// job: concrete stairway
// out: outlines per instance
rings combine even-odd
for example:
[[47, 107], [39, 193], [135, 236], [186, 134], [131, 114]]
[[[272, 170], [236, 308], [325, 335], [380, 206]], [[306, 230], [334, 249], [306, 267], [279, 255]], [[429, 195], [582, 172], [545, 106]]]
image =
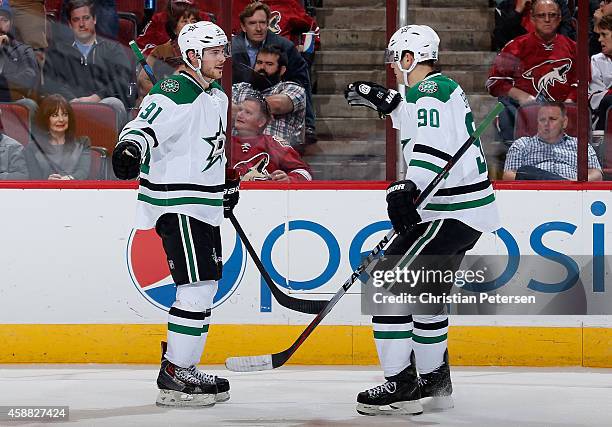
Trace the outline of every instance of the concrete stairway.
[[[352, 108], [347, 105], [342, 93], [347, 83], [357, 80], [370, 80], [385, 84], [383, 53], [386, 46], [385, 23], [385, 0], [323, 0], [323, 7], [317, 9], [317, 19], [321, 29], [321, 51], [316, 55], [314, 79], [316, 86], [314, 101], [317, 118], [318, 143], [307, 147], [304, 156], [312, 167], [316, 179], [382, 180], [385, 176], [385, 122], [379, 119], [374, 111], [364, 108]], [[477, 121], [484, 117], [496, 100], [486, 94], [484, 87], [489, 67], [495, 55], [490, 49], [490, 36], [494, 22], [493, 10], [488, 7], [488, 0], [410, 0], [409, 22], [429, 25], [437, 31], [441, 39], [440, 63], [444, 73], [459, 82], [468, 95]]]

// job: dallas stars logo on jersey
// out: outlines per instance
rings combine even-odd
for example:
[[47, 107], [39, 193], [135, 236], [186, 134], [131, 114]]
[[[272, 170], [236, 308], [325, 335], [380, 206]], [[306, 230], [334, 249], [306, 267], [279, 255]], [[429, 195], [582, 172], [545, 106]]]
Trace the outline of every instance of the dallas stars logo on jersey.
[[217, 161], [221, 161], [225, 153], [225, 143], [226, 139], [225, 132], [223, 128], [221, 119], [219, 119], [219, 127], [217, 131], [213, 136], [207, 137], [203, 137], [202, 139], [211, 146], [211, 150], [207, 158], [207, 163], [202, 171], [204, 172], [211, 168]]
[[436, 92], [438, 90], [438, 86], [436, 82], [432, 81], [423, 81], [419, 84], [418, 89], [418, 91], [431, 94]]
[[161, 82], [160, 87], [161, 90], [165, 92], [169, 92], [174, 93], [178, 92], [180, 88], [180, 85], [178, 81], [172, 79], [168, 79]]

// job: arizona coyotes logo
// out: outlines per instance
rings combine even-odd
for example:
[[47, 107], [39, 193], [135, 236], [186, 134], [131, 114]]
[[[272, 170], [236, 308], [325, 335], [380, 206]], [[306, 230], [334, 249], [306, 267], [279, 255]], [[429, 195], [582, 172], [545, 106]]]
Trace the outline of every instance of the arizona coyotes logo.
[[269, 23], [269, 28], [272, 32], [276, 34], [280, 34], [281, 30], [280, 23], [282, 19], [282, 14], [278, 11], [272, 11], [271, 13], [271, 17]]
[[540, 64], [533, 67], [523, 73], [522, 76], [526, 79], [531, 80], [534, 88], [537, 92], [546, 95], [549, 99], [554, 99], [549, 92], [549, 88], [553, 87], [557, 81], [562, 84], [567, 83], [567, 75], [572, 67], [572, 60], [568, 58], [564, 58], [562, 59], [545, 61]]
[[234, 167], [240, 175], [242, 181], [260, 181], [269, 179], [269, 173], [266, 169], [270, 162], [270, 157], [268, 153], [262, 152], [248, 159], [237, 163]]

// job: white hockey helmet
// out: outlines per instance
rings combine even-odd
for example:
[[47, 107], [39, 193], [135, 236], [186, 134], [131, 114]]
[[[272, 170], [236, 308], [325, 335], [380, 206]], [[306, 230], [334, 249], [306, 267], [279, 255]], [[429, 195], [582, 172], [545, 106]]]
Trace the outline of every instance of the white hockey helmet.
[[[178, 45], [180, 49], [183, 60], [187, 65], [195, 71], [199, 72], [204, 49], [222, 46], [224, 47], [224, 54], [227, 58], [231, 56], [230, 45], [227, 37], [223, 30], [217, 25], [208, 21], [201, 21], [193, 24], [188, 24], [183, 27], [178, 37]], [[199, 59], [199, 64], [197, 68], [193, 67], [189, 61], [187, 54], [188, 50], [194, 50]]]
[[[435, 31], [428, 26], [422, 25], [409, 25], [401, 28], [396, 31], [391, 38], [385, 53], [385, 63], [396, 63], [404, 76], [404, 84], [408, 85], [407, 79], [407, 75], [416, 67], [417, 63], [430, 60], [438, 61], [438, 55], [440, 39]], [[414, 55], [414, 61], [411, 66], [407, 69], [401, 67], [402, 52], [409, 51]]]

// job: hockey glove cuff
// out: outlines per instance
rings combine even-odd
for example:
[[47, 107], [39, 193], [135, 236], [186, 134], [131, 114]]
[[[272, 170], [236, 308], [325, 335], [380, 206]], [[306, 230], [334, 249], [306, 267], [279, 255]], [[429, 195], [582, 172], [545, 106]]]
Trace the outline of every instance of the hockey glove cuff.
[[399, 234], [403, 234], [409, 231], [412, 227], [420, 222], [421, 218], [416, 209], [415, 203], [420, 191], [412, 181], [408, 180], [402, 180], [391, 183], [387, 190], [386, 200], [388, 205], [387, 209], [389, 217], [395, 231]]
[[372, 82], [364, 81], [357, 81], [348, 85], [345, 91], [345, 97], [350, 106], [364, 106], [378, 111], [381, 116], [390, 114], [398, 106], [402, 100], [401, 95], [396, 91], [377, 84]]
[[118, 144], [113, 151], [112, 158], [112, 166], [116, 177], [123, 180], [134, 179], [138, 177], [140, 171], [141, 155], [140, 147], [134, 142], [129, 140], [127, 141], [123, 141]]
[[227, 168], [226, 173], [225, 186], [223, 199], [224, 217], [227, 218], [237, 204], [239, 199], [239, 192], [240, 178], [239, 174], [237, 170], [232, 168]]

